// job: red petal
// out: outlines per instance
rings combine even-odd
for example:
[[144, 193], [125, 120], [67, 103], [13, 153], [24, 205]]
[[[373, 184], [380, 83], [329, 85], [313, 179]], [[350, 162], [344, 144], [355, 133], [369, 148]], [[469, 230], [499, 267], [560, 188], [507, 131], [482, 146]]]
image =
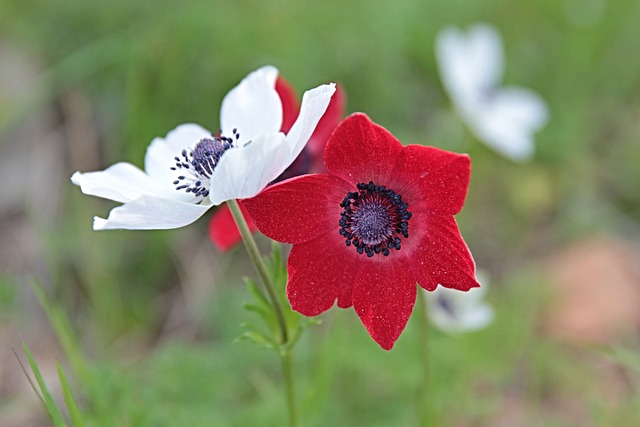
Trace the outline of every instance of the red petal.
[[283, 113], [283, 120], [281, 128], [281, 132], [288, 133], [298, 117], [299, 109], [298, 99], [294, 89], [285, 79], [279, 76], [276, 81], [275, 89], [279, 96], [282, 103]]
[[322, 235], [311, 241], [294, 245], [288, 259], [287, 266], [288, 271], [287, 294], [290, 303], [293, 309], [307, 316], [315, 316], [331, 308], [337, 298], [340, 307], [345, 308], [351, 306], [351, 295], [354, 278], [358, 267], [357, 260], [358, 254], [350, 252], [338, 232], [331, 231]]
[[404, 329], [412, 311], [416, 298], [416, 282], [410, 269], [408, 260], [404, 257], [393, 257], [395, 259], [363, 260], [362, 265], [356, 277], [353, 289], [353, 302], [355, 310], [372, 338], [385, 350], [390, 350]]
[[466, 155], [462, 155], [442, 150], [437, 148], [417, 145], [405, 146], [399, 157], [392, 174], [394, 179], [400, 184], [393, 189], [403, 194], [412, 195], [405, 200], [412, 206], [413, 198], [418, 204], [414, 202], [413, 207], [419, 206], [428, 212], [449, 215], [454, 215], [461, 210], [466, 196], [470, 178], [470, 158]]
[[301, 175], [281, 182], [268, 187], [256, 196], [250, 199], [244, 199], [243, 202], [258, 228], [262, 233], [275, 240], [288, 243], [298, 243], [308, 241], [330, 230], [334, 231], [339, 236], [339, 222], [341, 209], [340, 204], [348, 191], [355, 190], [341, 179], [327, 175]]
[[480, 286], [475, 279], [475, 265], [470, 251], [461, 236], [454, 217], [418, 214], [410, 221], [422, 221], [423, 237], [422, 241], [415, 245], [411, 253], [411, 266], [417, 282], [425, 289], [431, 291], [439, 284], [445, 287], [466, 291], [472, 288]]
[[345, 95], [341, 85], [336, 85], [336, 90], [327, 109], [317, 125], [305, 148], [308, 150], [312, 158], [311, 171], [316, 172], [324, 172], [325, 168], [323, 160], [323, 155], [325, 147], [330, 136], [344, 115], [345, 105]]
[[397, 139], [382, 127], [372, 122], [365, 114], [355, 113], [344, 120], [338, 125], [327, 144], [324, 156], [325, 164], [330, 172], [354, 184], [372, 181], [376, 183], [386, 182], [392, 171], [397, 158], [402, 150], [402, 146]]
[[[219, 207], [213, 216], [209, 224], [209, 235], [211, 240], [217, 247], [220, 251], [226, 251], [242, 240], [240, 233], [228, 207], [226, 203]], [[251, 232], [255, 232], [257, 228], [245, 207], [240, 203], [240, 207], [244, 217]]]

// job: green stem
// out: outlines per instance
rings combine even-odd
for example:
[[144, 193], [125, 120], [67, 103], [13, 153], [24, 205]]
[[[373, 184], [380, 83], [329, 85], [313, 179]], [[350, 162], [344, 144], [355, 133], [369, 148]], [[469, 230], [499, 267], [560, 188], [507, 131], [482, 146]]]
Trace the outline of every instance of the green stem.
[[276, 290], [270, 275], [265, 265], [254, 238], [248, 227], [238, 204], [237, 200], [228, 200], [227, 204], [238, 227], [248, 253], [255, 268], [262, 281], [265, 288], [269, 296], [269, 299], [275, 310], [281, 334], [281, 345], [287, 344], [289, 340], [288, 333], [288, 329], [285, 321], [284, 314], [279, 298], [277, 297]]
[[281, 334], [281, 345], [278, 351], [280, 357], [285, 386], [285, 392], [288, 411], [289, 427], [297, 427], [297, 419], [294, 384], [291, 365], [291, 348], [285, 348], [289, 341], [288, 327], [285, 320], [283, 308], [277, 295], [275, 287], [254, 239], [249, 229], [236, 200], [231, 200], [226, 202], [237, 225], [244, 242], [245, 246], [255, 268], [263, 283], [275, 312]]
[[428, 309], [425, 292], [419, 288], [417, 301], [418, 305], [418, 313], [419, 339], [418, 337], [419, 345], [420, 365], [422, 369], [422, 373], [418, 397], [419, 425], [425, 427], [431, 425], [429, 421], [431, 414], [431, 407], [429, 399], [430, 365], [429, 355], [430, 351], [429, 344], [429, 320], [427, 316]]
[[297, 418], [295, 398], [295, 392], [291, 364], [291, 349], [287, 349], [280, 352], [282, 370], [285, 382], [285, 390], [288, 409], [289, 425], [293, 427], [297, 426]]

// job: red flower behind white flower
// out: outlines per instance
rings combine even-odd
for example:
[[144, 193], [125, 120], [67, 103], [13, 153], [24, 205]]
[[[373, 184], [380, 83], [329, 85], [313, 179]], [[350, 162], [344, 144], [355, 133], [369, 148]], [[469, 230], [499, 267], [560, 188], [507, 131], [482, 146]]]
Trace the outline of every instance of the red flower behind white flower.
[[[336, 90], [324, 114], [318, 123], [306, 146], [296, 159], [274, 182], [278, 182], [288, 178], [309, 173], [317, 173], [326, 171], [323, 160], [323, 154], [325, 146], [331, 134], [344, 115], [345, 103], [345, 96], [341, 86], [336, 85]], [[225, 251], [230, 249], [242, 240], [236, 224], [227, 205], [225, 204], [219, 207], [214, 214], [209, 224], [209, 237], [218, 249]], [[279, 96], [282, 103], [282, 124], [281, 131], [287, 134], [298, 117], [300, 112], [300, 106], [295, 91], [285, 79], [278, 77], [275, 85], [275, 89]], [[244, 218], [251, 232], [255, 232], [257, 229], [252, 219], [245, 209], [241, 206]]]

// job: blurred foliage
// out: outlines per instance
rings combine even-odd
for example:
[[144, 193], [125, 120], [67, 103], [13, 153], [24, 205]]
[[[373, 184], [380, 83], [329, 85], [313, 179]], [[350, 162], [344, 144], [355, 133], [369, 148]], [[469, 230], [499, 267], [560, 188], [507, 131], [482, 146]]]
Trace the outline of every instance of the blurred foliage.
[[[632, 0], [483, 0], [323, 1], [157, 1], [0, 0], [0, 38], [41, 60], [39, 79], [24, 98], [8, 104], [0, 98], [0, 144], [11, 143], [2, 137], [42, 105], [56, 105], [70, 89], [87, 95], [100, 140], [98, 156], [103, 167], [124, 159], [140, 166], [150, 139], [186, 121], [217, 129], [220, 100], [248, 71], [272, 62], [300, 92], [325, 81], [339, 81], [347, 91], [349, 112], [364, 111], [406, 143], [428, 144], [472, 155], [474, 169], [467, 205], [457, 219], [479, 265], [496, 275], [497, 323], [485, 331], [464, 337], [432, 336], [432, 403], [442, 425], [492, 425], [498, 415], [514, 405], [537, 417], [525, 425], [617, 425], [637, 425], [640, 380], [630, 373], [635, 394], [612, 404], [589, 371], [590, 357], [544, 337], [538, 326], [546, 299], [540, 277], [527, 272], [538, 269], [539, 258], [560, 244], [589, 233], [606, 231], [638, 236], [640, 219], [640, 54], [640, 2]], [[53, 302], [47, 311], [59, 337], [74, 335], [81, 345], [65, 347], [72, 373], [86, 425], [156, 426], [161, 425], [281, 425], [284, 412], [276, 362], [269, 353], [245, 343], [231, 344], [242, 333], [243, 303], [249, 299], [239, 277], [252, 273], [240, 248], [217, 256], [210, 290], [182, 315], [196, 332], [185, 337], [168, 326], [171, 309], [182, 305], [185, 261], [206, 243], [206, 219], [186, 230], [147, 232], [91, 232], [91, 216], [106, 213], [113, 203], [89, 199], [70, 184], [65, 188], [63, 211], [54, 229], [35, 226], [45, 243], [50, 276], [41, 277]], [[296, 355], [305, 425], [414, 425], [420, 367], [415, 315], [392, 353], [383, 352], [372, 342], [351, 311], [332, 310], [323, 326], [306, 333]], [[454, 116], [440, 84], [433, 53], [435, 34], [446, 25], [464, 26], [477, 21], [491, 22], [503, 33], [506, 52], [506, 83], [527, 86], [541, 93], [550, 105], [551, 123], [537, 136], [536, 159], [528, 165], [512, 164], [473, 139]], [[28, 318], [13, 287], [23, 279], [0, 274], [0, 318], [18, 324]], [[573, 404], [577, 399], [593, 412], [568, 415], [558, 407]], [[79, 352], [91, 362], [89, 375], [78, 369]], [[69, 162], [64, 178], [88, 166]]]

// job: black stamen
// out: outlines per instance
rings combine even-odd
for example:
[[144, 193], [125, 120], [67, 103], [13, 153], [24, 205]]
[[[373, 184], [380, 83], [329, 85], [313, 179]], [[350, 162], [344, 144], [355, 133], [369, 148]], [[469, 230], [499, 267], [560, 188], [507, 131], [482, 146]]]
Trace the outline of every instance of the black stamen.
[[[207, 182], [213, 174], [215, 168], [224, 152], [233, 147], [234, 140], [228, 137], [211, 134], [211, 137], [206, 137], [197, 142], [194, 148], [189, 150], [183, 149], [179, 156], [174, 156], [175, 164], [169, 168], [174, 171], [179, 170], [184, 171], [185, 175], [179, 176], [173, 183], [178, 191], [184, 190], [187, 193], [191, 193], [198, 197], [207, 197], [209, 194]], [[236, 128], [233, 133], [237, 140], [239, 136]]]
[[413, 214], [407, 210], [409, 204], [403, 201], [401, 195], [383, 185], [377, 185], [370, 181], [366, 183], [358, 183], [356, 187], [358, 191], [348, 192], [340, 204], [343, 209], [338, 222], [340, 226], [339, 234], [345, 238], [345, 246], [354, 246], [358, 254], [366, 254], [368, 258], [378, 254], [389, 257], [391, 249], [400, 250], [402, 241], [401, 237], [408, 239], [409, 220]]

